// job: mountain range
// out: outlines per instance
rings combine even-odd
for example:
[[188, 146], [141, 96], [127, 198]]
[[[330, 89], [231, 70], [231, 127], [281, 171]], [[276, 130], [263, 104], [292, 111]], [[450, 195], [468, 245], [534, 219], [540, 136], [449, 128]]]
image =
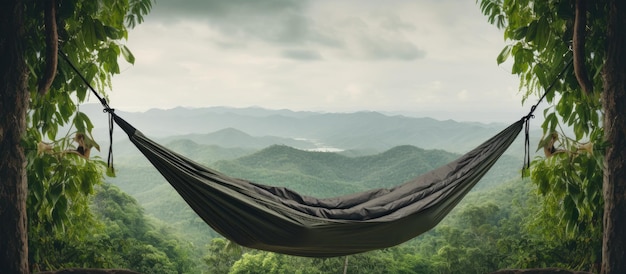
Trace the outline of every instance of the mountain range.
[[[259, 149], [273, 144], [290, 146], [302, 149], [331, 148], [339, 150], [381, 152], [397, 146], [410, 145], [426, 149], [440, 149], [457, 153], [465, 153], [506, 127], [506, 124], [497, 123], [489, 124], [448, 120], [442, 121], [430, 118], [383, 114], [378, 112], [329, 113], [282, 110], [271, 110], [259, 108], [242, 108], [208, 107], [206, 108], [177, 108], [165, 110], [155, 109], [144, 112], [133, 112], [115, 111], [119, 116], [126, 120], [149, 137], [161, 142], [185, 139], [201, 144], [209, 144], [224, 147], [254, 148]], [[95, 126], [94, 135], [97, 140], [108, 140], [108, 131], [106, 117], [97, 105], [84, 105], [80, 109], [92, 117]], [[519, 138], [508, 152], [512, 154], [523, 154], [522, 138]], [[118, 129], [114, 140], [127, 142]], [[532, 130], [531, 137], [535, 140], [541, 136], [540, 130]]]

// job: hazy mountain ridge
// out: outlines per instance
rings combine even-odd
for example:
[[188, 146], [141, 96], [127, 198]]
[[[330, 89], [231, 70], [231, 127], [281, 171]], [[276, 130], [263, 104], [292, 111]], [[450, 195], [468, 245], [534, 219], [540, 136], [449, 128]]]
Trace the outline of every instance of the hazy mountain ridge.
[[247, 155], [256, 151], [256, 149], [247, 147], [226, 147], [215, 145], [209, 145], [197, 143], [192, 140], [186, 139], [176, 139], [165, 143], [166, 147], [193, 160], [204, 164], [208, 164], [222, 160], [231, 160]]
[[[218, 145], [206, 144], [200, 144], [188, 139], [173, 139], [169, 141], [158, 139], [156, 141], [165, 147], [175, 152], [202, 164], [210, 164], [219, 160], [229, 160], [233, 159], [256, 152], [260, 148], [244, 147], [223, 147]], [[120, 140], [113, 145], [113, 154], [115, 158], [115, 164], [124, 167], [150, 166], [149, 162], [134, 145], [127, 140]], [[97, 153], [102, 157], [108, 152], [104, 151]]]
[[200, 144], [209, 144], [229, 148], [255, 148], [259, 149], [278, 144], [301, 148], [316, 148], [315, 144], [307, 141], [273, 136], [253, 136], [234, 128], [230, 127], [206, 134], [195, 133], [184, 135], [180, 135], [167, 137], [159, 140], [167, 142], [169, 141], [188, 140]]
[[[377, 151], [383, 151], [399, 145], [411, 145], [428, 149], [441, 149], [452, 152], [465, 153], [506, 127], [506, 124], [485, 124], [473, 122], [458, 122], [450, 120], [441, 121], [430, 118], [419, 118], [396, 115], [387, 115], [375, 112], [333, 113], [299, 112], [284, 110], [270, 110], [258, 108], [239, 108], [209, 107], [196, 109], [178, 108], [167, 110], [152, 110], [145, 112], [125, 112], [117, 110], [116, 113], [152, 139], [159, 139], [168, 137], [195, 134], [207, 134], [230, 128], [235, 129], [255, 138], [256, 140], [236, 143], [240, 146], [243, 142], [249, 145], [258, 142], [255, 147], [264, 147], [270, 143], [283, 144], [304, 148], [310, 146], [302, 140], [316, 141], [327, 146], [348, 150], [355, 149], [373, 149]], [[108, 140], [106, 115], [101, 115], [100, 107], [82, 106], [82, 111], [93, 114], [96, 129], [94, 134], [98, 140]], [[517, 153], [523, 152], [521, 138], [518, 138], [517, 144], [513, 146]], [[542, 135], [538, 132], [533, 132], [531, 136], [536, 139]], [[119, 130], [117, 130], [116, 140], [123, 140]], [[211, 144], [227, 146], [220, 142]]]

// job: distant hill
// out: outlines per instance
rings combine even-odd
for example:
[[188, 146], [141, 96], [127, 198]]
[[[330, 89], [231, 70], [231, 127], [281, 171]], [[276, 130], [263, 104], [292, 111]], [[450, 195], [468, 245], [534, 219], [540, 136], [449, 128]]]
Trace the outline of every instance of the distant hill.
[[[344, 194], [372, 188], [389, 187], [399, 184], [408, 179], [456, 158], [455, 154], [437, 150], [426, 150], [411, 146], [402, 146], [393, 148], [385, 152], [371, 156], [349, 157], [334, 153], [304, 151], [285, 146], [272, 146], [251, 155], [231, 161], [220, 161], [215, 164], [216, 169], [232, 175], [254, 180], [261, 183], [292, 187], [298, 191], [302, 191], [310, 195], [322, 195], [326, 197], [333, 195]], [[339, 187], [342, 183], [348, 185], [347, 190]], [[319, 190], [310, 189], [310, 185], [319, 186]], [[298, 175], [301, 181], [295, 180], [293, 175]], [[320, 193], [321, 190], [328, 193]]]
[[195, 133], [184, 135], [180, 135], [167, 137], [160, 140], [167, 142], [173, 140], [188, 140], [200, 144], [206, 144], [219, 146], [229, 148], [255, 148], [259, 149], [278, 144], [307, 149], [312, 149], [317, 146], [313, 143], [308, 141], [272, 136], [263, 136], [259, 137], [250, 135], [234, 128], [226, 128], [212, 133], [205, 134]]
[[[456, 159], [460, 155], [440, 150], [426, 150], [412, 146], [406, 145], [396, 147], [379, 154], [355, 157], [350, 157], [335, 153], [305, 151], [285, 146], [272, 146], [250, 155], [229, 161], [219, 161], [214, 164], [214, 168], [231, 176], [247, 179], [259, 183], [288, 187], [304, 194], [319, 197], [328, 197], [352, 193], [374, 188], [387, 188], [395, 186]], [[496, 184], [500, 181], [508, 180], [518, 174], [521, 162], [517, 157], [503, 156], [497, 165], [497, 170], [491, 171], [486, 177], [487, 184]]]
[[[256, 152], [259, 148], [243, 147], [225, 147], [214, 145], [200, 144], [188, 139], [171, 139], [158, 139], [157, 142], [174, 151], [201, 164], [209, 164], [221, 160], [228, 160], [233, 159]], [[139, 151], [134, 145], [127, 140], [120, 140], [113, 145], [113, 152], [115, 160], [114, 164], [125, 167], [150, 166], [149, 162]], [[100, 152], [101, 157], [106, 155]], [[106, 148], [106, 145], [100, 145]]]
[[176, 139], [164, 142], [166, 147], [193, 160], [203, 164], [210, 164], [217, 161], [235, 159], [247, 155], [256, 151], [256, 149], [243, 146], [239, 147], [227, 147], [216, 145], [210, 145], [198, 143], [188, 139]]

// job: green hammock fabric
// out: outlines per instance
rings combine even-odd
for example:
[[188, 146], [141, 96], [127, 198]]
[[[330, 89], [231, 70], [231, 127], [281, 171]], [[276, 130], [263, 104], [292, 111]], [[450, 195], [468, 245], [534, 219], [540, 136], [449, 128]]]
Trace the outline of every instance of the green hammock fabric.
[[495, 163], [516, 138], [524, 125], [525, 119], [521, 119], [471, 151], [446, 165], [389, 189], [377, 189], [339, 197], [322, 199], [301, 195], [287, 188], [267, 186], [227, 176], [216, 171], [200, 165], [152, 141], [117, 115], [111, 113], [116, 123], [124, 130], [135, 145], [202, 219], [218, 233], [242, 246], [286, 254], [310, 257], [327, 257], [347, 255], [394, 246], [413, 238], [431, 229], [447, 215]]

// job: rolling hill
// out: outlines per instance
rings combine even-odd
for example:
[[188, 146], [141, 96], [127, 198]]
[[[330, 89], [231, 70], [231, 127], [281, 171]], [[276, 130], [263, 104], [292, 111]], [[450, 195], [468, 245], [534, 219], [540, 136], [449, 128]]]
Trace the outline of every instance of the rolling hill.
[[160, 139], [160, 141], [166, 142], [175, 141], [183, 139], [192, 141], [199, 144], [204, 144], [215, 145], [227, 148], [254, 148], [259, 149], [278, 144], [307, 149], [312, 149], [317, 146], [313, 143], [308, 141], [272, 136], [253, 136], [234, 128], [226, 128], [210, 133], [204, 134], [194, 133], [183, 135], [176, 135]]

